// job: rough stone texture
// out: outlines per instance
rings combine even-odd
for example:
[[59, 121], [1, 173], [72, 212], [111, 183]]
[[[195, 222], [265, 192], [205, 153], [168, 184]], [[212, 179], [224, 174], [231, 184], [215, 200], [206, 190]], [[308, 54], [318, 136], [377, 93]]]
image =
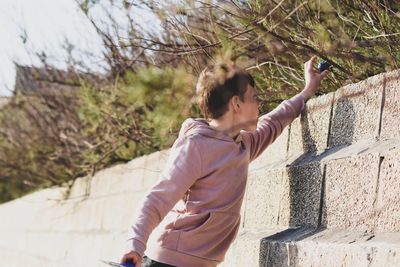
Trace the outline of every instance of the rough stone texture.
[[273, 228], [271, 229], [263, 229], [258, 231], [254, 230], [246, 230], [239, 232], [238, 236], [234, 243], [232, 244], [227, 253], [224, 262], [218, 267], [246, 266], [250, 266], [252, 267], [261, 266], [262, 257], [260, 257], [261, 245], [261, 240], [266, 237], [271, 236], [283, 230], [279, 228]]
[[296, 230], [288, 230], [289, 234], [282, 238], [279, 234], [266, 238], [262, 241], [261, 248], [262, 254], [268, 255], [260, 266], [278, 267], [322, 266], [327, 267], [345, 266], [397, 267], [400, 260], [400, 234], [378, 234], [374, 235], [355, 232], [332, 230], [314, 231], [306, 229], [300, 229]]
[[326, 182], [323, 213], [323, 220], [322, 224], [330, 228], [355, 229], [362, 231], [372, 231], [374, 228], [374, 219], [369, 216], [374, 210], [374, 202], [376, 198], [377, 179], [379, 164], [379, 156], [371, 154], [359, 155], [361, 156], [334, 160], [327, 163], [326, 174], [325, 178]]
[[244, 220], [243, 225], [246, 228], [261, 228], [278, 225], [283, 226], [308, 225], [318, 226], [321, 193], [322, 175], [323, 170], [318, 161], [296, 166], [294, 165], [282, 170], [257, 171], [250, 174], [248, 180], [244, 206], [245, 206]]
[[396, 70], [385, 74], [385, 93], [384, 104], [382, 114], [382, 121], [381, 138], [400, 138], [400, 129], [399, 124], [393, 122], [398, 122], [400, 115], [400, 98], [398, 97], [400, 88], [400, 71]]
[[283, 173], [283, 187], [280, 207], [278, 225], [296, 226], [301, 225], [314, 226], [318, 225], [319, 214], [321, 195], [321, 191], [323, 175], [323, 167], [320, 166], [320, 162], [317, 161], [297, 166], [289, 166]]
[[261, 240], [260, 255], [260, 262], [259, 266], [274, 266], [278, 267], [285, 266], [296, 266], [295, 261], [296, 263], [297, 257], [296, 248], [292, 242], [299, 240], [314, 232], [314, 229], [304, 228], [290, 228], [285, 230], [264, 238]]
[[380, 169], [377, 199], [375, 203], [374, 217], [376, 218], [376, 231], [385, 232], [400, 232], [400, 149], [386, 152], [382, 161]]
[[344, 145], [348, 145], [362, 139], [373, 139], [378, 136], [380, 115], [384, 81], [384, 74], [371, 77], [361, 82], [343, 87], [337, 90], [334, 95], [334, 102], [329, 141], [329, 147]]
[[280, 203], [282, 199], [283, 186], [282, 181], [282, 171], [278, 170], [272, 170], [270, 171], [258, 171], [250, 174], [248, 178], [247, 184], [245, 204], [245, 215], [243, 223], [245, 228], [261, 228], [270, 225], [275, 225], [278, 223], [278, 219], [280, 207]]
[[287, 127], [275, 141], [275, 142], [270, 145], [259, 157], [250, 164], [249, 169], [250, 172], [258, 169], [265, 168], [269, 165], [273, 165], [283, 161], [287, 158], [287, 152], [289, 132], [289, 127]]
[[334, 93], [331, 93], [317, 98], [311, 99], [307, 102], [306, 108], [303, 112], [300, 118], [298, 118], [291, 124], [290, 128], [289, 149], [288, 154], [291, 156], [310, 152], [311, 153], [315, 153], [319, 151], [324, 151], [327, 147], [329, 131], [329, 126], [332, 107], [334, 97]]

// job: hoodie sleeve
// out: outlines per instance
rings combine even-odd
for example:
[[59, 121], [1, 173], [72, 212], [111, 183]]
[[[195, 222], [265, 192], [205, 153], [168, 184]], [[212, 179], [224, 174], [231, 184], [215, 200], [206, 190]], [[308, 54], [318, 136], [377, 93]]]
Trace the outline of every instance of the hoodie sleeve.
[[141, 205], [136, 212], [135, 219], [128, 232], [129, 237], [127, 241], [128, 251], [137, 251], [143, 258], [143, 256], [149, 236], [154, 229], [163, 219], [166, 215], [197, 179], [201, 177], [201, 158], [194, 138], [187, 137], [178, 138], [171, 149], [168, 161], [157, 183], [147, 194], [144, 198]]
[[252, 132], [247, 132], [243, 133], [243, 139], [246, 144], [250, 149], [250, 161], [252, 161], [258, 157], [270, 144], [274, 142], [277, 138], [283, 131], [286, 126], [287, 126], [300, 114], [304, 107], [305, 101], [303, 96], [299, 94], [288, 100], [284, 101], [276, 108], [270, 112], [262, 116], [258, 120], [257, 129]]

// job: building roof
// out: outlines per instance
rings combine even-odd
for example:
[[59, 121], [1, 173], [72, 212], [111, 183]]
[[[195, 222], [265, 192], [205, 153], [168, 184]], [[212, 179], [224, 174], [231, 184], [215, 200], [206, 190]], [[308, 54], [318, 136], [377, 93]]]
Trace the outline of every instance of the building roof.
[[84, 73], [73, 71], [66, 71], [52, 68], [44, 67], [42, 68], [27, 66], [16, 65], [16, 80], [14, 89], [14, 93], [21, 91], [27, 91], [60, 90], [68, 90], [75, 89], [82, 85], [83, 81], [98, 85], [105, 84], [107, 80], [105, 76], [101, 75], [97, 75], [88, 73]]

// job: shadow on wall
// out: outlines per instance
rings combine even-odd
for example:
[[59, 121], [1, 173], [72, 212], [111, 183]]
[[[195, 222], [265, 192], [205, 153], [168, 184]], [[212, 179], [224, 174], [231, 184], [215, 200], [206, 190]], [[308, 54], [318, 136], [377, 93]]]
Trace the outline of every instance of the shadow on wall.
[[355, 114], [353, 104], [346, 98], [340, 98], [337, 102], [336, 110], [331, 122], [330, 136], [328, 146], [329, 148], [334, 147], [345, 145], [349, 145], [353, 143], [354, 128]]
[[346, 98], [339, 98], [336, 104], [335, 113], [331, 118], [330, 127], [328, 134], [328, 149], [322, 153], [318, 154], [316, 142], [311, 136], [309, 118], [307, 115], [307, 109], [301, 116], [303, 148], [306, 153], [294, 160], [287, 169], [289, 184], [290, 212], [289, 229], [272, 236], [267, 237], [261, 240], [260, 266], [298, 266], [297, 247], [293, 241], [299, 241], [316, 234], [326, 228], [327, 223], [326, 220], [325, 171], [326, 167], [325, 164], [321, 163], [322, 159], [331, 154], [338, 151], [338, 149], [330, 149], [343, 147], [351, 144], [353, 140], [355, 115], [353, 104]]
[[316, 143], [311, 134], [309, 120], [307, 113], [302, 114], [301, 119], [302, 130], [303, 148], [306, 153], [297, 158], [288, 168], [288, 173], [290, 192], [290, 217], [289, 226], [297, 226], [326, 227], [326, 218], [323, 216], [326, 215], [325, 182], [325, 172], [326, 166], [320, 162], [327, 156], [339, 150], [335, 149], [330, 149], [346, 146], [351, 144], [353, 140], [355, 115], [353, 104], [346, 98], [341, 98], [336, 102], [335, 113], [331, 119], [330, 128], [328, 135], [328, 149], [318, 155]]

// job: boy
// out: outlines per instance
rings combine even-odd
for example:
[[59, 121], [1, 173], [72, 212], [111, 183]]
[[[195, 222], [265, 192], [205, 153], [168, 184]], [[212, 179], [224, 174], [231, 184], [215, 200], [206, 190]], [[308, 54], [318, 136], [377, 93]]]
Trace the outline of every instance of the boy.
[[[328, 71], [317, 73], [313, 68], [315, 57], [305, 63], [305, 88], [301, 93], [284, 102], [273, 111], [259, 118], [259, 100], [252, 77], [245, 71], [234, 66], [223, 67], [219, 66], [208, 67], [200, 75], [196, 90], [199, 97], [199, 105], [206, 119], [188, 119], [183, 123], [178, 137], [171, 149], [169, 159], [159, 181], [147, 195], [138, 211], [136, 219], [129, 232], [129, 252], [122, 257], [121, 263], [134, 262], [137, 267], [144, 266], [211, 267], [221, 263], [227, 250], [236, 237], [240, 224], [240, 210], [245, 190], [249, 163], [262, 153], [300, 113], [305, 103], [316, 91], [322, 79], [327, 75]], [[161, 232], [146, 249], [146, 245], [150, 234], [168, 213], [166, 223]], [[143, 255], [146, 250], [146, 261], [141, 265]]]

